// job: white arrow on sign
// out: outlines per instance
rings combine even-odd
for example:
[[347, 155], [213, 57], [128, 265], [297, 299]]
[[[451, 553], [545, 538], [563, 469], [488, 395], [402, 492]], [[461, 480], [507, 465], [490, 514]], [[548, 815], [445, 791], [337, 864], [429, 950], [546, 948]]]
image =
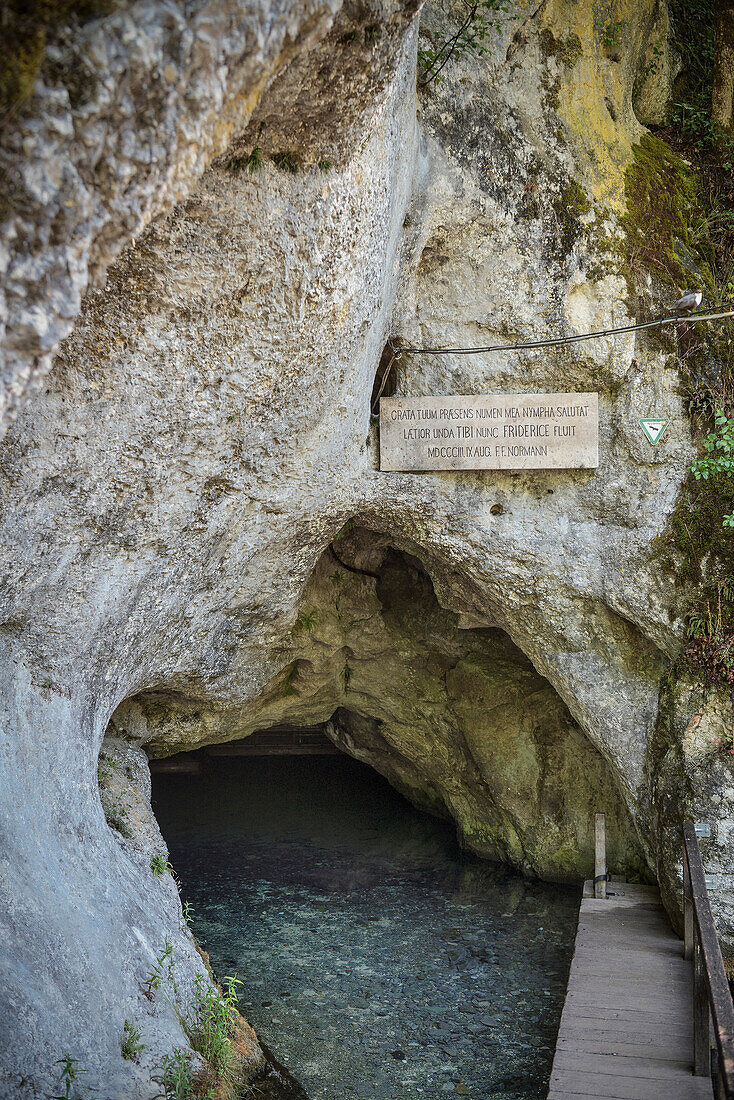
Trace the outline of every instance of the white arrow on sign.
[[653, 445], [657, 444], [667, 428], [668, 421], [664, 419], [648, 418], [642, 418], [639, 422], [645, 435], [649, 442]]

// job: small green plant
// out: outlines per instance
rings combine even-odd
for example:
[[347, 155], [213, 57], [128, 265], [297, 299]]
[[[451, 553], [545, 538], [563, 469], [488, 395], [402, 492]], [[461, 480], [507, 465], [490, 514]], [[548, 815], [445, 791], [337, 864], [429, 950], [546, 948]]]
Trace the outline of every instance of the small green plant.
[[187, 1032], [193, 1048], [202, 1055], [211, 1069], [220, 1077], [226, 1074], [230, 1068], [231, 1058], [231, 1043], [236, 1027], [236, 1016], [235, 1011], [238, 1000], [236, 985], [243, 984], [234, 976], [226, 976], [223, 981], [224, 989], [220, 994], [201, 973], [195, 977], [195, 989], [193, 1009], [187, 1025]]
[[150, 867], [155, 877], [162, 877], [166, 872], [172, 872], [173, 868], [165, 855], [154, 855], [150, 861]]
[[615, 49], [621, 45], [624, 33], [630, 25], [628, 20], [621, 20], [611, 21], [606, 24], [601, 36], [601, 44], [606, 49]]
[[193, 917], [194, 913], [194, 908], [192, 904], [187, 900], [182, 903], [182, 910], [184, 922], [188, 924]]
[[[687, 664], [702, 673], [707, 681], [730, 685], [734, 683], [734, 635], [725, 628], [725, 614], [726, 604], [730, 607], [733, 595], [732, 586], [726, 582], [720, 582], [717, 586], [717, 596], [714, 610], [709, 599], [705, 611], [697, 608], [689, 614], [687, 626], [688, 643], [683, 654]], [[730, 741], [734, 745], [734, 733]]]
[[[159, 989], [166, 978], [170, 984], [174, 995], [169, 999], [193, 1049], [203, 1057], [207, 1069], [193, 1078], [188, 1053], [178, 1049], [162, 1061], [158, 1075], [152, 1079], [163, 1086], [163, 1092], [159, 1095], [166, 1100], [208, 1100], [221, 1080], [233, 1080], [236, 1076], [232, 1047], [232, 1043], [237, 1031], [237, 985], [243, 984], [234, 976], [224, 977], [223, 989], [216, 988], [202, 972], [195, 976], [193, 1000], [187, 1008], [181, 1004], [179, 990], [175, 980], [173, 948], [167, 939], [162, 950], [148, 974], [143, 992], [153, 1001], [153, 991]], [[139, 1043], [140, 1033], [135, 1028], [134, 1043]]]
[[104, 785], [111, 772], [103, 773], [102, 782], [102, 788], [100, 792], [101, 800], [107, 824], [126, 838], [130, 838], [132, 834], [127, 818], [128, 810], [121, 799], [112, 797], [108, 790], [104, 790]]
[[349, 519], [335, 536], [333, 541], [337, 542], [343, 538], [354, 528], [355, 524], [354, 519]]
[[130, 1021], [126, 1019], [124, 1022], [123, 1035], [121, 1045], [121, 1052], [124, 1059], [133, 1061], [137, 1061], [139, 1053], [146, 1048], [141, 1042], [141, 1030]]
[[105, 814], [107, 824], [121, 834], [125, 839], [130, 839], [132, 835], [130, 828], [122, 815], [118, 815], [113, 811]]
[[245, 164], [248, 171], [253, 174], [262, 167], [262, 156], [259, 146], [255, 146], [246, 159]]
[[[703, 444], [706, 455], [693, 463], [690, 469], [696, 479], [707, 481], [722, 477], [731, 477], [734, 473], [734, 419], [727, 416], [723, 408], [719, 407], [714, 418], [715, 431], [708, 434]], [[734, 528], [734, 512], [724, 516], [722, 522], [725, 527]]]
[[145, 993], [152, 1000], [152, 991], [160, 988], [163, 980], [167, 976], [177, 994], [177, 986], [175, 980], [173, 950], [171, 943], [166, 939], [162, 950], [148, 974], [145, 980]]
[[424, 87], [432, 83], [443, 83], [441, 72], [452, 57], [461, 55], [480, 56], [486, 52], [486, 43], [494, 30], [499, 35], [503, 22], [496, 16], [500, 13], [508, 14], [511, 9], [510, 3], [505, 0], [467, 0], [458, 30], [442, 39], [438, 39], [428, 28], [422, 26], [421, 31], [431, 42], [430, 48], [418, 50], [419, 86]]
[[682, 102], [675, 104], [672, 119], [681, 136], [696, 153], [704, 157], [715, 158], [718, 168], [726, 173], [734, 172], [734, 138], [720, 127], [711, 117], [708, 104]]
[[317, 621], [317, 613], [314, 609], [308, 612], [304, 611], [300, 613], [296, 621], [296, 630], [311, 633]]
[[[163, 1092], [157, 1095], [164, 1100], [206, 1100], [196, 1088], [188, 1053], [177, 1047], [171, 1054], [164, 1057], [160, 1065], [158, 1073], [151, 1078], [155, 1083], [161, 1085]], [[211, 1095], [209, 1089], [207, 1094]]]
[[323, 173], [329, 173], [332, 169], [332, 162], [327, 159], [323, 159], [318, 162], [318, 166], [319, 170]]
[[263, 160], [261, 150], [259, 146], [255, 146], [247, 156], [237, 155], [230, 157], [226, 163], [226, 167], [231, 171], [236, 172], [246, 170], [252, 175], [262, 167]]
[[638, 76], [640, 83], [644, 83], [649, 77], [658, 73], [664, 56], [664, 51], [661, 45], [655, 45], [652, 50], [650, 57], [640, 68]]
[[64, 1091], [53, 1096], [50, 1100], [82, 1100], [82, 1097], [75, 1085], [77, 1078], [83, 1075], [85, 1071], [79, 1069], [79, 1061], [66, 1053], [55, 1064], [62, 1067], [59, 1074], [59, 1085]]
[[272, 160], [274, 165], [281, 171], [292, 174], [297, 174], [300, 169], [300, 160], [297, 154], [293, 152], [284, 152], [273, 155]]

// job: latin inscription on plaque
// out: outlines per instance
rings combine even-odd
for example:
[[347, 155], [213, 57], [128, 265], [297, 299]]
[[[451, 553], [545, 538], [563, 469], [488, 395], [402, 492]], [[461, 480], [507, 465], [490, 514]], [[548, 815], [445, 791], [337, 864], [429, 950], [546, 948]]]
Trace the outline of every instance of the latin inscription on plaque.
[[544, 394], [381, 398], [380, 403], [380, 469], [384, 471], [482, 470], [597, 468], [598, 464], [598, 393], [593, 393]]

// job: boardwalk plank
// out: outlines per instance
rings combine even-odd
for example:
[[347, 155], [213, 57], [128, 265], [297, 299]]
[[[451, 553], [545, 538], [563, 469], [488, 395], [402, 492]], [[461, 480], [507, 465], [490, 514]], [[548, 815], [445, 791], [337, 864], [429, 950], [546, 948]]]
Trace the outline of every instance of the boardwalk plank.
[[[562, 1017], [563, 1029], [567, 1027], [576, 1032], [581, 1030], [596, 1031], [605, 1030], [616, 1042], [619, 1036], [639, 1035], [642, 1041], [659, 1038], [661, 1034], [661, 1022], [659, 1018], [655, 1023], [648, 1021], [641, 1025], [635, 1019], [634, 1015], [611, 1018], [595, 1013], [587, 1016], [575, 1014]], [[689, 1041], [689, 1029], [679, 1020], [665, 1026], [665, 1039], [677, 1045]]]
[[585, 1054], [611, 1054], [619, 1056], [637, 1058], [670, 1059], [676, 1056], [690, 1067], [693, 1056], [692, 1042], [676, 1044], [673, 1049], [668, 1041], [656, 1041], [652, 1036], [643, 1040], [629, 1032], [619, 1036], [609, 1036], [606, 1032], [588, 1031], [579, 1035], [569, 1035], [567, 1030], [566, 1038], [558, 1040], [557, 1052], [573, 1052], [579, 1055], [582, 1061]]
[[550, 1081], [548, 1100], [663, 1100], [712, 1100], [711, 1081], [692, 1076], [692, 966], [683, 959], [682, 945], [669, 926], [656, 889], [611, 882], [611, 896], [604, 900], [588, 897], [589, 883], [582, 902], [575, 948]]
[[707, 1079], [690, 1077], [685, 1083], [682, 1079], [671, 1086], [671, 1081], [630, 1081], [624, 1078], [609, 1078], [609, 1085], [603, 1089], [598, 1079], [590, 1075], [579, 1079], [565, 1077], [552, 1084], [547, 1100], [602, 1100], [683, 1100], [712, 1100], [712, 1085]]
[[648, 1054], [641, 1056], [627, 1056], [610, 1053], [597, 1053], [565, 1051], [558, 1049], [554, 1062], [554, 1074], [575, 1073], [583, 1066], [583, 1073], [630, 1077], [637, 1079], [648, 1079], [661, 1080], [691, 1075], [690, 1062], [672, 1059], [669, 1050], [665, 1056], [655, 1058]]

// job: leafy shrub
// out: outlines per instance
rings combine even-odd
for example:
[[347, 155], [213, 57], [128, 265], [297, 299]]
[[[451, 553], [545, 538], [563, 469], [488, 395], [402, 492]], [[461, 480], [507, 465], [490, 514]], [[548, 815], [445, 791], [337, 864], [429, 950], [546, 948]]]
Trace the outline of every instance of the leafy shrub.
[[152, 872], [156, 877], [160, 877], [167, 872], [172, 872], [172, 867], [165, 855], [156, 855], [151, 858], [150, 865]]
[[226, 1075], [231, 1065], [231, 1044], [236, 1028], [236, 1015], [235, 1010], [238, 1000], [235, 986], [239, 983], [237, 977], [229, 976], [224, 979], [224, 992], [219, 992], [203, 975], [198, 974], [195, 979], [194, 1005], [186, 1028], [193, 1048], [203, 1056], [209, 1066], [218, 1077]]
[[122, 1057], [127, 1060], [137, 1061], [137, 1057], [142, 1050], [147, 1048], [140, 1042], [141, 1038], [141, 1030], [127, 1019], [124, 1022], [123, 1035], [121, 1047]]
[[501, 20], [491, 18], [491, 14], [508, 13], [511, 9], [510, 4], [504, 0], [473, 0], [465, 3], [462, 21], [457, 31], [439, 40], [427, 27], [421, 27], [422, 33], [430, 39], [432, 44], [428, 49], [418, 49], [419, 78], [417, 83], [424, 87], [433, 82], [441, 83], [443, 78], [439, 75], [451, 57], [460, 55], [481, 56], [486, 52], [486, 44], [493, 30], [498, 34], [501, 29]]
[[601, 38], [601, 44], [606, 49], [615, 49], [621, 45], [624, 33], [629, 26], [629, 20], [608, 21], [603, 31]]
[[[718, 408], [714, 419], [715, 431], [708, 434], [703, 443], [705, 457], [696, 460], [690, 468], [696, 480], [708, 480], [723, 477], [731, 477], [734, 473], [734, 418], [728, 417], [722, 408]], [[734, 527], [734, 512], [723, 516], [723, 527]]]
[[155, 1083], [160, 1084], [164, 1091], [159, 1096], [166, 1100], [205, 1100], [195, 1084], [188, 1053], [177, 1047], [170, 1055], [166, 1055], [161, 1062], [159, 1073], [152, 1078]]

